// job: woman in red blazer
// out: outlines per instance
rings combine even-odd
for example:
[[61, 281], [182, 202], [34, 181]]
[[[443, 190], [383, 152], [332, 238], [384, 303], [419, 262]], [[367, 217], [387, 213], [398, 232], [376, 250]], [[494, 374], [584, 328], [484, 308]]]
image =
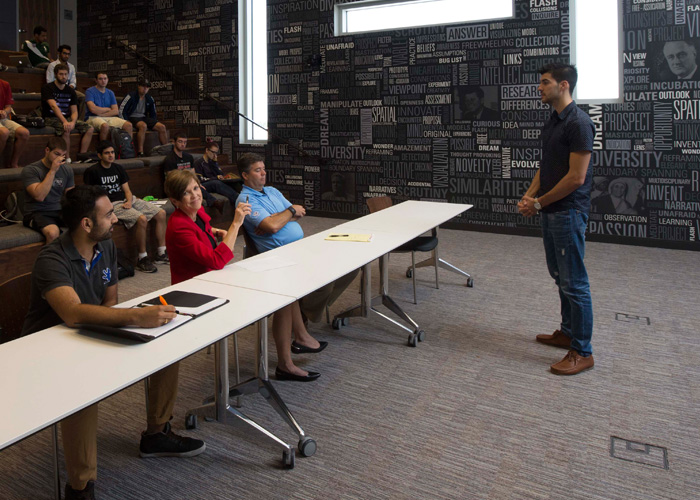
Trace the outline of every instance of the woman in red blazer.
[[233, 247], [240, 228], [246, 215], [251, 213], [250, 204], [241, 203], [236, 207], [233, 220], [228, 231], [210, 227], [210, 218], [205, 212], [202, 206], [201, 184], [194, 173], [188, 170], [176, 170], [169, 173], [165, 182], [165, 192], [176, 209], [169, 219], [166, 232], [166, 244], [170, 259], [171, 283], [175, 284], [213, 270], [221, 269], [233, 259]]

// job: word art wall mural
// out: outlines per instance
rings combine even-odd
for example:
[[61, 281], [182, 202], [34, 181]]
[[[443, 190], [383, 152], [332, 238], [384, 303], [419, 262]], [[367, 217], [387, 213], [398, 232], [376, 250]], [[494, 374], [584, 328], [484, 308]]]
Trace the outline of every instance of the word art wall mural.
[[[538, 99], [539, 67], [551, 61], [569, 61], [571, 51], [569, 4], [568, 0], [515, 0], [515, 18], [501, 21], [410, 29], [341, 37], [333, 37], [333, 0], [268, 0], [268, 77], [270, 145], [256, 148], [238, 145], [238, 73], [237, 2], [226, 0], [173, 0], [82, 2], [80, 11], [81, 68], [108, 69], [111, 78], [131, 87], [143, 75], [153, 82], [152, 92], [165, 116], [218, 141], [231, 157], [251, 149], [266, 154], [269, 183], [315, 214], [350, 218], [367, 212], [366, 198], [389, 195], [395, 202], [411, 199], [474, 204], [473, 208], [454, 221], [452, 227], [516, 234], [539, 235], [539, 219], [519, 216], [516, 206], [538, 168], [543, 154], [540, 130], [552, 111]], [[582, 106], [597, 127], [592, 156], [593, 190], [589, 228], [590, 240], [696, 249], [700, 224], [700, 79], [700, 0], [623, 0], [624, 103]], [[156, 62], [164, 72], [114, 46], [115, 40], [127, 44]], [[193, 90], [169, 77], [171, 73], [186, 81]], [[219, 103], [206, 99], [206, 93], [218, 98]]]

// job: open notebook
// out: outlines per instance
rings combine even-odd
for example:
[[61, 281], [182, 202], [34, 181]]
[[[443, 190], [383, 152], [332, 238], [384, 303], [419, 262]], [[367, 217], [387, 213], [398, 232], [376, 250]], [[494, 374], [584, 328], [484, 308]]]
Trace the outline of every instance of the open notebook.
[[[165, 325], [154, 328], [144, 328], [133, 326], [118, 327], [90, 324], [84, 324], [78, 325], [79, 329], [88, 332], [96, 332], [146, 342], [153, 340], [229, 302], [228, 300], [212, 296], [184, 291], [172, 291], [162, 295], [167, 303], [176, 307], [177, 311], [177, 317]], [[154, 305], [161, 305], [160, 296], [157, 295], [132, 307], [146, 307]], [[114, 307], [127, 307], [118, 305]]]

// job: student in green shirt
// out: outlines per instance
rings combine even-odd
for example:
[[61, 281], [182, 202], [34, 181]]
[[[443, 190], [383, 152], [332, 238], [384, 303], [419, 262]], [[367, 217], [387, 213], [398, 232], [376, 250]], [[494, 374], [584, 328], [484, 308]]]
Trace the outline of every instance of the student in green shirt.
[[27, 52], [31, 65], [38, 68], [47, 68], [51, 61], [49, 57], [49, 46], [46, 41], [48, 37], [47, 29], [42, 26], [36, 26], [33, 31], [34, 36], [34, 40], [25, 40], [21, 48], [23, 51]]

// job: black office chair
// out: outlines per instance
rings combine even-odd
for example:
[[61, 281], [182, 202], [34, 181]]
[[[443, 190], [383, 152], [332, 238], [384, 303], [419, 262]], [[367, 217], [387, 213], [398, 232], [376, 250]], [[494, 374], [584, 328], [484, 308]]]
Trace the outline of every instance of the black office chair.
[[[438, 228], [436, 227], [431, 232], [431, 236], [420, 236], [408, 242], [392, 251], [398, 253], [406, 253], [410, 252], [412, 257], [412, 263], [406, 271], [406, 276], [413, 279], [413, 284], [414, 304], [417, 304], [416, 287], [416, 268], [420, 267], [435, 266], [435, 278], [436, 288], [439, 288], [438, 267], [442, 267], [451, 271], [459, 273], [468, 278], [467, 284], [468, 288], [473, 286], [473, 278], [467, 273], [459, 269], [440, 258], [438, 252]], [[370, 213], [373, 213], [388, 208], [393, 205], [391, 198], [387, 196], [380, 197], [368, 198], [367, 203]], [[415, 258], [415, 252], [432, 252], [432, 256], [416, 265]]]

